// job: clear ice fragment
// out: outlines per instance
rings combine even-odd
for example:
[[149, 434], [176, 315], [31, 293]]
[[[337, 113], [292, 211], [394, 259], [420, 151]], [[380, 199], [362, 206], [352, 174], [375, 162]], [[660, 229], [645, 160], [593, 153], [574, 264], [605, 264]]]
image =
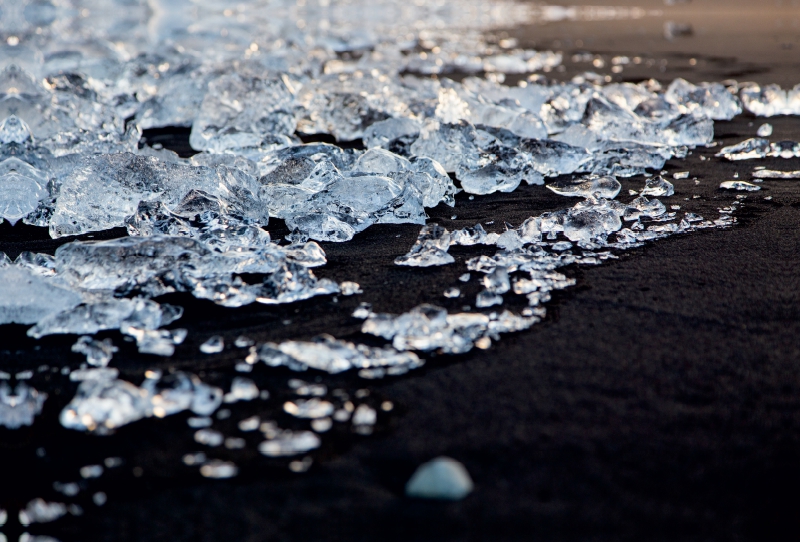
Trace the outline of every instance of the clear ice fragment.
[[234, 477], [238, 475], [238, 467], [233, 462], [214, 459], [207, 462], [201, 466], [200, 473], [204, 478], [221, 479], [225, 479]]
[[296, 455], [308, 452], [319, 447], [321, 443], [320, 439], [312, 431], [298, 431], [284, 430], [273, 438], [264, 441], [259, 445], [258, 449], [261, 454], [270, 457], [280, 457]]
[[668, 197], [674, 195], [674, 186], [660, 175], [646, 180], [645, 187], [640, 193], [641, 196], [664, 197]]
[[720, 188], [729, 190], [744, 191], [757, 191], [761, 189], [761, 187], [745, 181], [725, 181], [720, 184]]
[[611, 199], [615, 198], [621, 189], [621, 185], [617, 179], [609, 176], [603, 177], [591, 177], [575, 182], [568, 182], [554, 183], [547, 185], [550, 190], [562, 196], [579, 197], [589, 197]]
[[0, 323], [34, 324], [48, 317], [73, 308], [82, 301], [80, 294], [74, 291], [38, 275], [30, 269], [14, 265], [0, 268]]
[[443, 265], [452, 263], [456, 260], [446, 251], [449, 249], [451, 237], [450, 232], [437, 224], [428, 224], [422, 228], [417, 239], [408, 254], [399, 257], [395, 259], [395, 264], [418, 267], [425, 267]]
[[758, 179], [800, 179], [800, 170], [790, 171], [782, 171], [776, 170], [762, 169], [753, 171], [752, 176]]
[[363, 293], [363, 291], [358, 283], [350, 281], [345, 281], [339, 284], [341, 294], [344, 296], [350, 296]]
[[773, 127], [770, 123], [761, 124], [757, 130], [757, 136], [759, 137], [766, 138], [772, 135], [773, 131]]
[[222, 352], [224, 349], [224, 339], [220, 336], [212, 336], [203, 343], [202, 343], [200, 347], [200, 351], [205, 354], [214, 354]]
[[471, 493], [474, 487], [470, 476], [463, 464], [453, 459], [446, 457], [439, 457], [419, 466], [405, 486], [405, 492], [407, 496], [416, 498], [449, 500], [454, 501], [461, 500]]
[[769, 141], [762, 138], [752, 138], [735, 145], [724, 147], [715, 155], [733, 161], [764, 158], [769, 150]]

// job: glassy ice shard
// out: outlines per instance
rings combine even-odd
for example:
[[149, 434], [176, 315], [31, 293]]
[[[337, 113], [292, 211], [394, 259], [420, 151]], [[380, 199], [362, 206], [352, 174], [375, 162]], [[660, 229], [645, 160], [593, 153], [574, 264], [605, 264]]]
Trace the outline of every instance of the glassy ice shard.
[[640, 192], [641, 196], [664, 197], [668, 197], [674, 195], [674, 188], [673, 184], [666, 180], [660, 175], [646, 180], [644, 189]]
[[10, 429], [18, 429], [19, 427], [32, 425], [35, 417], [40, 414], [44, 403], [49, 394], [38, 391], [22, 382], [18, 384], [13, 391], [6, 382], [1, 382], [0, 387], [0, 425]]
[[800, 157], [800, 143], [788, 140], [784, 140], [777, 142], [771, 143], [767, 155], [771, 157], [779, 157], [784, 159], [788, 159], [796, 157]]
[[592, 176], [585, 179], [573, 182], [566, 182], [554, 183], [547, 185], [550, 190], [560, 195], [566, 196], [587, 198], [589, 197], [611, 199], [615, 198], [621, 189], [621, 185], [617, 179], [609, 176], [601, 177]]
[[762, 138], [752, 138], [735, 145], [724, 147], [715, 155], [733, 161], [764, 158], [769, 150], [769, 141]]
[[401, 265], [419, 267], [425, 267], [443, 265], [452, 263], [456, 260], [447, 252], [451, 243], [451, 236], [447, 229], [443, 228], [437, 224], [428, 224], [422, 228], [418, 237], [408, 254], [399, 257], [395, 259], [395, 265]]
[[720, 188], [729, 190], [744, 191], [757, 191], [761, 189], [761, 187], [757, 185], [744, 181], [725, 181], [720, 184]]

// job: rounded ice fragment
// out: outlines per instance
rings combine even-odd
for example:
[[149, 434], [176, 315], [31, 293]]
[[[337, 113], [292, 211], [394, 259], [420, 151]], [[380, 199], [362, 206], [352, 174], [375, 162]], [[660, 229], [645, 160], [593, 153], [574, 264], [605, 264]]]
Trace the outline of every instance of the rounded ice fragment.
[[449, 500], [461, 500], [471, 493], [474, 487], [472, 480], [463, 464], [451, 458], [442, 456], [434, 459], [420, 466], [414, 473], [405, 486], [406, 495], [410, 497], [419, 498]]

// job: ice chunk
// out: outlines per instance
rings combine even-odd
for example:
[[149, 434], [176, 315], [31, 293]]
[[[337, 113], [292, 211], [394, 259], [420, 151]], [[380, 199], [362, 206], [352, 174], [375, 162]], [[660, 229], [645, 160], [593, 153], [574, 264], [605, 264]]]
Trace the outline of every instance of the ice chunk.
[[121, 330], [124, 334], [132, 336], [136, 340], [138, 351], [142, 353], [150, 354], [167, 357], [172, 356], [175, 350], [175, 346], [180, 344], [184, 341], [188, 331], [184, 329], [165, 330], [161, 329], [152, 330], [148, 329], [140, 329], [129, 324], [121, 326]]
[[688, 171], [682, 171], [680, 172], [675, 172], [673, 175], [673, 179], [677, 180], [686, 179], [689, 177], [690, 172]]
[[271, 366], [283, 365], [297, 371], [303, 371], [309, 368], [325, 371], [332, 374], [356, 368], [394, 367], [408, 369], [420, 367], [423, 363], [414, 353], [400, 352], [392, 348], [376, 348], [337, 340], [329, 336], [321, 336], [311, 342], [297, 341], [287, 341], [279, 344], [266, 343], [252, 349], [253, 362], [260, 360]]
[[666, 180], [660, 175], [646, 180], [644, 189], [639, 193], [643, 196], [666, 197], [674, 195], [674, 188], [673, 184]]
[[412, 119], [402, 118], [392, 118], [377, 122], [368, 127], [364, 132], [363, 140], [364, 144], [367, 148], [381, 147], [400, 154], [409, 154], [409, 147], [417, 138], [421, 130], [422, 126], [419, 121]]
[[750, 84], [741, 89], [740, 94], [744, 107], [757, 116], [796, 115], [800, 114], [800, 85], [788, 90], [783, 90], [777, 85], [767, 85], [763, 87], [756, 84]]
[[738, 99], [732, 94], [720, 83], [702, 83], [696, 86], [681, 78], [677, 78], [670, 84], [664, 96], [669, 103], [676, 105], [681, 113], [697, 113], [715, 120], [729, 120], [740, 113], [742, 109]]
[[[475, 305], [478, 308], [485, 308], [497, 305], [501, 305], [503, 302], [503, 298], [499, 295], [490, 291], [484, 290], [477, 295]], [[475, 341], [477, 345], [477, 343], [479, 339]]]
[[800, 179], [800, 170], [790, 171], [783, 171], [763, 169], [753, 171], [752, 176], [759, 179]]
[[339, 285], [342, 296], [350, 296], [363, 293], [363, 291], [358, 283], [350, 281], [344, 281]]
[[769, 141], [762, 138], [752, 138], [735, 145], [724, 147], [715, 155], [733, 161], [763, 158], [766, 156], [769, 149]]
[[293, 85], [286, 76], [282, 77], [269, 76], [264, 77], [243, 73], [231, 73], [223, 76], [209, 83], [208, 90], [201, 105], [199, 113], [192, 126], [190, 143], [194, 149], [219, 153], [227, 150], [261, 146], [265, 137], [275, 134], [280, 135], [293, 134], [297, 123], [294, 115], [295, 103]]
[[443, 228], [437, 224], [428, 224], [422, 228], [418, 237], [408, 254], [396, 258], [394, 264], [418, 267], [425, 267], [443, 265], [452, 263], [456, 260], [447, 252], [451, 242], [451, 236], [447, 229]]
[[720, 184], [720, 188], [729, 190], [744, 191], [757, 191], [761, 189], [761, 187], [748, 182], [742, 181], [725, 181]]
[[621, 189], [621, 185], [616, 178], [608, 176], [603, 177], [592, 176], [575, 182], [565, 182], [553, 183], [546, 186], [552, 191], [560, 195], [574, 197], [590, 197], [612, 199], [616, 197]]
[[405, 486], [406, 496], [418, 498], [450, 500], [455, 501], [464, 499], [473, 489], [473, 483], [464, 465], [453, 459], [446, 457], [439, 457], [418, 467]]
[[39, 207], [41, 201], [50, 195], [45, 174], [33, 166], [13, 156], [0, 161], [0, 217], [5, 218], [13, 225], [19, 220], [29, 215]]
[[577, 206], [569, 210], [564, 219], [563, 226], [564, 235], [572, 242], [589, 242], [603, 239], [608, 235], [619, 230], [622, 226], [620, 215], [617, 209], [603, 204], [591, 204], [584, 206]]
[[79, 293], [63, 287], [36, 274], [29, 269], [15, 265], [0, 268], [0, 323], [34, 324], [48, 317], [70, 309], [81, 303], [82, 299]]
[[284, 430], [273, 438], [262, 442], [258, 448], [259, 452], [264, 455], [270, 457], [280, 457], [296, 455], [308, 452], [319, 447], [321, 444], [319, 437], [310, 431], [298, 431]]
[[229, 461], [224, 461], [215, 459], [207, 462], [201, 466], [200, 473], [203, 477], [215, 479], [225, 479], [237, 476], [239, 471], [238, 467], [233, 463]]
[[38, 391], [22, 382], [18, 384], [13, 392], [7, 382], [1, 382], [0, 387], [0, 425], [10, 429], [18, 429], [19, 427], [32, 425], [36, 415], [40, 414], [44, 403], [49, 394]]
[[772, 135], [773, 131], [772, 125], [768, 123], [763, 123], [765, 124], [760, 125], [756, 132], [758, 137], [766, 138]]
[[113, 345], [111, 339], [105, 339], [101, 341], [92, 339], [90, 336], [81, 336], [71, 349], [74, 352], [84, 354], [89, 365], [97, 367], [106, 367], [112, 358], [114, 353], [118, 352], [118, 348]]
[[241, 377], [234, 377], [231, 384], [231, 390], [223, 397], [223, 401], [227, 403], [231, 403], [239, 401], [249, 401], [259, 397], [259, 389], [253, 381], [249, 379]]
[[283, 408], [286, 413], [299, 418], [316, 419], [328, 417], [332, 415], [334, 411], [334, 407], [332, 403], [316, 398], [309, 399], [297, 399], [293, 401], [288, 401], [284, 403]]
[[200, 347], [200, 351], [205, 354], [215, 354], [224, 351], [224, 339], [220, 336], [215, 335], [206, 340]]

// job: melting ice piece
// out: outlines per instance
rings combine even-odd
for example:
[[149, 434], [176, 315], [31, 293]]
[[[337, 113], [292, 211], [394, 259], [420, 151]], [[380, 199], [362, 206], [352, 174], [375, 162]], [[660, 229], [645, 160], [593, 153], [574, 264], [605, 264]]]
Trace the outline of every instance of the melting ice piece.
[[616, 197], [621, 189], [621, 185], [617, 179], [613, 177], [608, 176], [604, 177], [589, 177], [576, 182], [570, 182], [552, 183], [546, 187], [556, 193], [563, 196], [578, 197], [590, 197], [612, 199]]
[[714, 156], [722, 157], [732, 161], [764, 158], [769, 150], [770, 145], [768, 140], [761, 138], [751, 138], [731, 146], [724, 147]]
[[443, 294], [443, 296], [447, 298], [456, 298], [460, 296], [461, 292], [459, 288], [455, 287], [449, 287]]
[[231, 403], [239, 401], [249, 401], [259, 397], [259, 389], [253, 381], [247, 378], [239, 377], [234, 377], [231, 384], [231, 388], [230, 392], [226, 393], [222, 400], [226, 403]]
[[201, 466], [200, 473], [203, 477], [215, 479], [225, 479], [234, 477], [238, 475], [238, 468], [233, 462], [214, 459], [207, 462]]
[[677, 180], [686, 179], [689, 177], [690, 173], [689, 171], [682, 171], [680, 172], [675, 172], [673, 175], [673, 179]]
[[640, 193], [643, 196], [664, 197], [668, 197], [674, 195], [674, 186], [660, 175], [646, 180], [645, 187]]
[[778, 115], [796, 115], [800, 114], [800, 85], [795, 86], [793, 89], [783, 90], [777, 85], [769, 85], [762, 87], [756, 84], [747, 85], [747, 86], [740, 91], [740, 95], [745, 107], [755, 115], [768, 117]]
[[764, 138], [771, 136], [773, 132], [773, 126], [768, 123], [763, 123], [757, 130], [757, 136]]
[[621, 227], [620, 209], [608, 205], [606, 201], [584, 205], [577, 205], [568, 211], [563, 220], [563, 233], [571, 242], [591, 242], [597, 240], [602, 240], [611, 233], [618, 231]]
[[271, 366], [283, 365], [297, 371], [303, 371], [309, 368], [325, 371], [334, 374], [354, 368], [401, 367], [412, 369], [420, 367], [425, 362], [412, 353], [398, 351], [392, 348], [376, 348], [337, 340], [330, 336], [324, 335], [311, 342], [297, 341], [286, 341], [280, 344], [266, 343], [252, 349], [251, 354], [253, 361], [260, 360]]
[[283, 430], [271, 439], [263, 441], [258, 448], [259, 452], [264, 455], [270, 457], [280, 457], [296, 455], [308, 452], [319, 447], [321, 444], [319, 437], [311, 431], [299, 431]]
[[484, 290], [479, 293], [476, 297], [475, 307], [480, 308], [485, 308], [497, 305], [501, 305], [503, 302], [502, 296], [492, 292]]
[[63, 516], [67, 513], [67, 507], [65, 504], [56, 502], [48, 502], [38, 498], [29, 502], [26, 507], [19, 512], [19, 521], [24, 527], [36, 523], [46, 523], [54, 521]]
[[206, 429], [201, 429], [195, 432], [194, 437], [195, 442], [212, 447], [220, 446], [224, 440], [223, 434], [216, 430], [205, 428]]
[[224, 340], [221, 336], [215, 335], [206, 340], [200, 347], [200, 351], [205, 354], [214, 354], [222, 352], [224, 349]]
[[0, 268], [0, 323], [34, 324], [45, 318], [73, 308], [82, 301], [80, 294], [38, 275], [28, 268], [14, 265]]
[[663, 203], [656, 199], [650, 200], [643, 196], [639, 196], [630, 202], [624, 212], [623, 217], [625, 221], [638, 220], [643, 217], [653, 218], [661, 216], [666, 212], [666, 208]]
[[451, 236], [447, 229], [443, 228], [437, 224], [428, 224], [422, 228], [417, 239], [408, 254], [396, 258], [394, 264], [419, 267], [425, 267], [443, 265], [452, 263], [456, 260], [446, 251], [450, 248]]
[[350, 296], [363, 293], [363, 291], [358, 283], [350, 281], [344, 281], [339, 285], [342, 296]]
[[753, 171], [752, 176], [759, 179], [800, 179], [800, 170], [790, 171], [782, 171], [776, 170], [762, 169]]
[[289, 401], [285, 402], [283, 408], [286, 413], [299, 418], [316, 419], [328, 417], [332, 415], [334, 411], [334, 407], [332, 403], [316, 398], [309, 399], [297, 399], [293, 401]]
[[89, 365], [97, 367], [106, 367], [111, 360], [113, 356], [119, 349], [113, 345], [111, 339], [105, 339], [101, 341], [92, 339], [92, 336], [81, 336], [71, 349], [74, 352], [84, 354]]
[[48, 395], [28, 386], [24, 383], [19, 383], [13, 393], [10, 387], [5, 381], [0, 384], [0, 425], [10, 429], [16, 429], [22, 426], [29, 426], [33, 424], [35, 416], [39, 414]]
[[405, 486], [406, 495], [410, 497], [432, 499], [452, 500], [454, 501], [464, 499], [473, 489], [473, 483], [465, 467], [459, 462], [448, 457], [439, 457], [418, 467]]
[[47, 186], [47, 180], [44, 174], [32, 166], [13, 156], [0, 161], [0, 217], [5, 218], [13, 225], [19, 220], [33, 213], [39, 206], [41, 201], [50, 195]]
[[720, 184], [720, 188], [729, 190], [744, 191], [757, 191], [761, 189], [761, 187], [748, 182], [742, 181], [725, 181]]

